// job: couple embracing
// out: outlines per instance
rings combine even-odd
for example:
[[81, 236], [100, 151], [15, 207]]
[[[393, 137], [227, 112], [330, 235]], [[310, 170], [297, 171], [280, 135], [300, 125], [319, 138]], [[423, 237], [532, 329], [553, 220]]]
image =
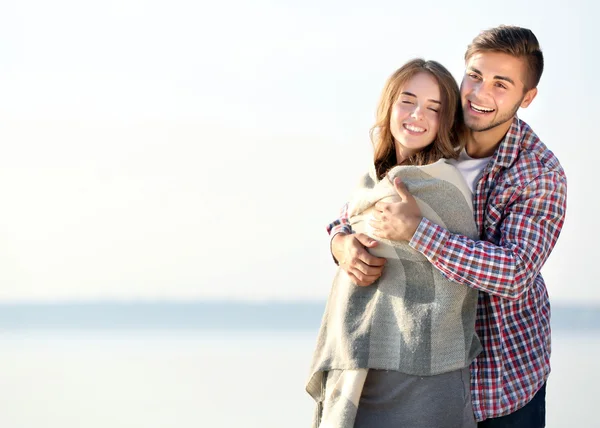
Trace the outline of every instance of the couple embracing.
[[337, 220], [328, 226], [334, 260], [339, 264], [328, 299], [313, 358], [307, 390], [317, 402], [314, 427], [499, 428], [540, 428], [545, 426], [545, 388], [550, 369], [550, 308], [547, 290], [540, 272], [560, 234], [566, 210], [566, 176], [556, 157], [517, 114], [518, 108], [526, 108], [534, 100], [543, 69], [543, 55], [535, 35], [526, 28], [502, 26], [481, 32], [468, 47], [465, 56], [465, 73], [459, 88], [451, 74], [437, 61], [411, 60], [391, 75], [383, 90], [371, 136], [374, 147], [373, 161]]

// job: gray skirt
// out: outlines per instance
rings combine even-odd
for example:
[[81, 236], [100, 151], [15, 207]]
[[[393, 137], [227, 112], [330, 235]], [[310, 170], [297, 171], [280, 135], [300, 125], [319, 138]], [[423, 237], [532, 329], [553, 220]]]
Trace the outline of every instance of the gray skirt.
[[470, 376], [468, 367], [463, 369], [432, 376], [415, 376], [393, 371], [376, 370], [372, 369], [368, 372], [361, 396], [354, 426], [356, 428], [476, 428], [472, 407], [470, 389]]

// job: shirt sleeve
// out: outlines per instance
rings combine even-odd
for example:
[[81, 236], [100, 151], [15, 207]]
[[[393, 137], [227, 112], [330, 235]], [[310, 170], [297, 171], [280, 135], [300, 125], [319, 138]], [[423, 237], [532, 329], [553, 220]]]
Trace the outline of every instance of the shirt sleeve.
[[333, 238], [337, 233], [343, 232], [348, 234], [353, 233], [349, 222], [348, 215], [348, 203], [345, 203], [340, 212], [340, 217], [328, 225], [327, 226], [327, 231], [329, 235]]
[[327, 231], [330, 237], [330, 252], [333, 259], [336, 264], [339, 264], [338, 260], [333, 256], [332, 248], [331, 247], [333, 239], [337, 233], [342, 233], [351, 234], [352, 232], [348, 217], [348, 203], [345, 203], [340, 212], [340, 217], [332, 222], [327, 227]]
[[454, 234], [424, 218], [410, 241], [411, 247], [425, 255], [447, 278], [475, 289], [506, 299], [515, 300], [521, 296], [539, 273], [555, 244], [563, 226], [566, 209], [566, 181], [563, 175], [552, 172], [537, 177], [525, 186], [513, 202], [508, 204], [503, 213], [504, 219], [499, 229], [500, 234], [498, 245], [485, 241], [476, 241], [461, 235]]

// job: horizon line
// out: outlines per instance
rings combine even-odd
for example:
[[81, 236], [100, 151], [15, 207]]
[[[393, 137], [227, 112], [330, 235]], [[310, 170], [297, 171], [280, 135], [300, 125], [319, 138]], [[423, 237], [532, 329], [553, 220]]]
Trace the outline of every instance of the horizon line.
[[[167, 304], [178, 305], [201, 304], [213, 304], [266, 305], [321, 305], [326, 303], [327, 298], [317, 299], [308, 299], [302, 298], [298, 299], [282, 298], [257, 299], [241, 298], [133, 298], [67, 299], [24, 299], [4, 300], [0, 299], [0, 307], [7, 306], [30, 306], [93, 305], [109, 304], [116, 305], [146, 305]], [[554, 301], [550, 300], [551, 308], [585, 308], [589, 309], [600, 310], [600, 301], [578, 301], [566, 300]]]

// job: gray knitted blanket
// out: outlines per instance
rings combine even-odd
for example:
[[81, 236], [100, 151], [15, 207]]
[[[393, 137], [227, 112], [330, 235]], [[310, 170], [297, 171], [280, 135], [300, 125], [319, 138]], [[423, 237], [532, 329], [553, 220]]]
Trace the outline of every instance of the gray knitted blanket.
[[[363, 369], [396, 370], [406, 374], [426, 376], [442, 373], [467, 367], [482, 348], [475, 332], [477, 291], [445, 279], [422, 254], [414, 250], [406, 242], [380, 241], [379, 245], [369, 251], [378, 256], [388, 258], [383, 274], [372, 286], [360, 287], [353, 283], [341, 268], [337, 270], [323, 318], [312, 362], [307, 390], [319, 404], [315, 426], [319, 424], [323, 408], [334, 416], [319, 426], [351, 426], [366, 373]], [[378, 181], [373, 168], [370, 173], [364, 176], [349, 204], [349, 217], [353, 230], [371, 235], [367, 224], [376, 201], [393, 201], [399, 198], [390, 180], [398, 175], [416, 200], [424, 217], [452, 232], [476, 239], [477, 231], [472, 212], [472, 195], [459, 171], [443, 159], [433, 164], [424, 166], [398, 166], [392, 169], [384, 180]], [[348, 402], [345, 409], [340, 400], [344, 395]], [[337, 408], [330, 405], [339, 401]]]

